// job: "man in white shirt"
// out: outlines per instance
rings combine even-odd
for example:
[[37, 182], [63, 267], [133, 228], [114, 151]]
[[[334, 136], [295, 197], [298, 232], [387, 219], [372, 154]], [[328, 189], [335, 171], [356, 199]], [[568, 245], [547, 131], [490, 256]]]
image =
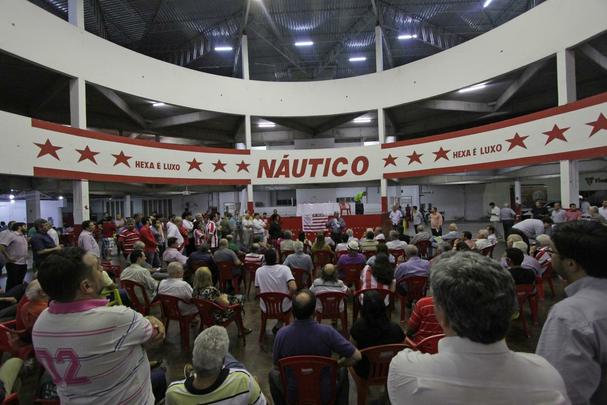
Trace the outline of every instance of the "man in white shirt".
[[[297, 288], [294, 278], [289, 267], [277, 263], [277, 252], [273, 249], [269, 249], [265, 254], [265, 265], [257, 269], [255, 276], [255, 286], [257, 294], [269, 292], [279, 292], [291, 295], [295, 293]], [[286, 299], [283, 301], [283, 311], [289, 311], [291, 308], [291, 301]], [[260, 300], [260, 309], [265, 312], [266, 309], [264, 301]], [[282, 322], [279, 321], [272, 330], [276, 332], [281, 325], [282, 327]]]
[[166, 237], [168, 242], [168, 238], [176, 238], [178, 248], [184, 244], [184, 239], [179, 229], [182, 223], [182, 218], [178, 216], [175, 216], [172, 221], [168, 221], [166, 225], [167, 233]]
[[32, 336], [36, 357], [53, 378], [61, 403], [106, 405], [125, 404], [138, 404], [153, 405], [155, 401], [154, 392], [161, 392], [155, 399], [160, 401], [165, 392], [152, 388], [150, 366], [144, 346], [156, 345], [164, 340], [165, 333], [163, 323], [151, 316], [146, 317], [124, 306], [106, 306], [108, 301], [99, 295], [103, 288], [102, 271], [96, 258], [78, 248], [67, 248], [48, 256], [39, 268], [38, 279], [43, 289], [50, 299], [49, 307], [38, 318], [33, 329]]
[[402, 211], [398, 209], [398, 205], [394, 205], [391, 212], [389, 213], [389, 217], [391, 221], [393, 228], [396, 230], [400, 229], [401, 224], [403, 216]]
[[515, 224], [512, 228], [511, 233], [518, 233], [529, 245], [529, 239], [535, 239], [538, 235], [543, 234], [550, 234], [550, 230], [552, 227], [553, 223], [552, 219], [548, 217], [544, 217], [543, 219], [526, 219], [522, 221]]
[[598, 213], [606, 219], [607, 219], [607, 199], [602, 201], [602, 206], [598, 208]]
[[9, 230], [0, 232], [0, 251], [6, 260], [5, 264], [7, 272], [7, 278], [5, 288], [5, 292], [18, 285], [22, 284], [27, 271], [28, 242], [25, 235], [27, 231], [27, 224], [20, 222], [15, 222], [11, 221]]
[[[168, 278], [161, 281], [158, 290], [158, 294], [167, 295], [179, 298], [188, 302], [191, 300], [193, 291], [192, 287], [186, 282], [183, 279], [184, 272], [182, 264], [178, 262], [171, 262], [167, 268]], [[190, 315], [198, 312], [196, 305], [179, 301], [179, 310], [182, 315]]]
[[[120, 280], [129, 280], [137, 283], [143, 286], [150, 302], [155, 298], [158, 288], [158, 282], [152, 276], [149, 270], [144, 267], [146, 259], [145, 255], [143, 251], [135, 250], [130, 255], [130, 260], [131, 264], [122, 271], [120, 276]], [[138, 298], [143, 300], [143, 296]]]
[[163, 252], [162, 259], [164, 263], [178, 262], [185, 266], [188, 258], [184, 255], [178, 250], [179, 243], [177, 239], [173, 237], [169, 237], [167, 241], [167, 249]]
[[94, 237], [93, 233], [95, 229], [95, 222], [87, 220], [82, 222], [82, 230], [78, 238], [78, 247], [82, 249], [86, 252], [89, 252], [95, 256], [100, 258], [100, 249], [98, 244]]
[[488, 238], [489, 233], [486, 229], [482, 229], [478, 231], [477, 238], [475, 242], [475, 248], [476, 250], [481, 251], [486, 248], [492, 246], [493, 244]]
[[261, 219], [261, 217], [259, 213], [255, 213], [253, 218], [252, 223], [253, 238], [259, 238], [259, 240], [264, 241], [265, 239], [265, 231], [267, 226], [265, 222]]
[[566, 215], [566, 211], [561, 208], [561, 204], [560, 202], [556, 202], [555, 201], [553, 210], [551, 214], [551, 217], [554, 223], [555, 224], [562, 223], [567, 221]]
[[568, 297], [553, 306], [544, 324], [537, 347], [536, 353], [547, 359], [561, 374], [565, 382], [572, 404], [607, 404], [607, 268], [605, 264], [605, 252], [607, 252], [607, 227], [593, 221], [580, 221], [561, 224], [555, 227], [552, 239], [556, 251], [552, 255], [552, 266], [568, 283], [565, 291]]
[[491, 202], [489, 205], [490, 208], [489, 213], [490, 221], [491, 223], [494, 227], [496, 231], [496, 237], [500, 238], [500, 233], [499, 231], [501, 222], [500, 215], [501, 217], [501, 212], [500, 208], [493, 203], [495, 202]]
[[534, 354], [513, 352], [507, 347], [505, 340], [513, 313], [516, 294], [513, 278], [492, 259], [473, 252], [445, 252], [432, 265], [431, 280], [436, 316], [446, 336], [438, 343], [438, 353], [432, 355], [405, 349], [391, 360], [387, 384], [391, 404], [433, 405], [445, 403], [454, 404], [569, 404], [564, 382], [558, 372], [543, 358]]
[[505, 238], [510, 232], [510, 230], [514, 224], [515, 219], [516, 215], [515, 211], [511, 209], [509, 203], [504, 203], [503, 207], [500, 210], [500, 217], [502, 224], [504, 228], [504, 232]]
[[389, 241], [386, 242], [386, 247], [387, 245], [388, 250], [404, 250], [404, 249], [407, 245], [408, 244], [404, 241], [399, 240], [399, 233], [395, 230], [393, 230], [389, 232]]

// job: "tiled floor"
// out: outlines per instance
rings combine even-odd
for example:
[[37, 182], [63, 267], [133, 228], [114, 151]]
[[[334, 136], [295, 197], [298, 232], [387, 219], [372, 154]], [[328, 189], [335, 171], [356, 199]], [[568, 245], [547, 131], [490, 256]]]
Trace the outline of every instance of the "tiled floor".
[[[271, 401], [267, 375], [272, 366], [272, 350], [273, 336], [271, 330], [273, 320], [268, 324], [264, 344], [260, 347], [257, 342], [260, 325], [260, 313], [258, 303], [253, 297], [253, 291], [245, 304], [245, 325], [254, 330], [248, 335], [246, 347], [238, 337], [235, 324], [227, 328], [231, 340], [230, 349], [231, 353], [244, 364], [253, 375], [257, 378], [266, 397]], [[177, 323], [172, 322], [165, 341], [163, 345], [149, 352], [149, 360], [163, 360], [167, 367], [167, 375], [169, 382], [183, 378], [183, 367], [185, 363], [190, 361], [191, 355], [181, 349], [179, 330]], [[520, 320], [514, 320], [507, 341], [511, 349], [517, 351], [534, 352], [541, 329], [538, 325], [531, 325], [530, 316], [527, 313], [532, 337], [526, 338], [522, 330]], [[539, 303], [539, 320], [541, 325], [545, 319], [549, 309], [555, 302], [563, 297], [562, 284], [555, 279], [556, 295], [556, 301], [552, 296], [547, 285], [546, 300]], [[32, 392], [34, 388], [33, 378], [28, 378], [25, 382], [21, 391], [22, 403], [31, 403]], [[372, 392], [371, 399], [367, 402], [377, 404], [388, 403], [381, 389], [376, 389]], [[500, 258], [505, 247], [502, 241], [494, 251], [494, 257]], [[398, 306], [392, 315], [392, 319], [398, 323], [400, 314]], [[475, 230], [480, 229], [480, 224], [467, 224], [466, 229]], [[354, 387], [351, 387], [350, 403], [354, 403]], [[192, 329], [191, 344], [193, 345], [196, 330]], [[351, 326], [351, 308], [349, 308], [349, 321]]]

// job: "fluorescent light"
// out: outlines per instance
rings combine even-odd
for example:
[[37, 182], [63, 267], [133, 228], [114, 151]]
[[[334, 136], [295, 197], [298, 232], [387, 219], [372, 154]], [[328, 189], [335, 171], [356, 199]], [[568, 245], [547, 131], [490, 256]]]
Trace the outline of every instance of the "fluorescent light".
[[215, 51], [220, 52], [228, 52], [233, 50], [233, 47], [231, 46], [216, 46], [214, 49]]
[[363, 144], [365, 146], [369, 146], [378, 145], [379, 143], [379, 141], [364, 141]]
[[263, 145], [264, 146], [254, 146], [250, 148], [253, 150], [267, 150], [267, 146]]
[[166, 106], [166, 104], [162, 102], [155, 102], [151, 105], [154, 107], [159, 107]]
[[463, 93], [475, 91], [485, 88], [487, 83], [482, 83], [467, 87], [459, 90], [458, 93]]
[[294, 43], [294, 45], [297, 47], [305, 47], [314, 45], [314, 42], [312, 41], [299, 41]]
[[355, 62], [366, 61], [367, 58], [363, 56], [359, 57], [353, 57], [349, 58], [350, 63], [351, 62]]
[[58, 198], [59, 200], [63, 200], [65, 198], [63, 196], [59, 196]]
[[392, 143], [396, 142], [396, 137], [394, 136], [386, 136], [385, 139], [385, 143]]
[[10, 200], [11, 205], [12, 204], [15, 204], [15, 200]]
[[358, 117], [353, 120], [354, 123], [360, 124], [365, 123], [369, 123], [371, 122], [371, 118], [365, 117]]
[[14, 200], [15, 198], [16, 197], [12, 194], [10, 194], [9, 197], [10, 200]]
[[487, 7], [491, 4], [493, 0], [485, 0], [484, 5], [483, 3], [483, 8], [486, 8]]
[[277, 125], [275, 123], [268, 121], [261, 121], [256, 125], [260, 128], [273, 128]]
[[415, 34], [402, 34], [404, 35], [399, 35], [398, 38], [400, 40], [407, 40], [415, 38], [417, 38], [417, 35]]

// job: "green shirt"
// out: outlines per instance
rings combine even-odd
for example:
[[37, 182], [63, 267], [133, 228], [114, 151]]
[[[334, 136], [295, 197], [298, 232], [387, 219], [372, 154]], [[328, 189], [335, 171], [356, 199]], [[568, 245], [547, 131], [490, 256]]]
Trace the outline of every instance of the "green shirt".
[[359, 192], [354, 196], [354, 200], [356, 203], [360, 203], [361, 202], [364, 195], [364, 192]]

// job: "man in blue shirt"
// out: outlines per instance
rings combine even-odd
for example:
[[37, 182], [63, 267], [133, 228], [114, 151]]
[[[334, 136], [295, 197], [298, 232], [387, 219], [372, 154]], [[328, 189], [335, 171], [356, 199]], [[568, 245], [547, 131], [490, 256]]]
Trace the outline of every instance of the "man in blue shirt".
[[[348, 377], [346, 368], [361, 360], [361, 353], [332, 326], [320, 324], [313, 319], [316, 306], [316, 299], [313, 293], [308, 290], [301, 290], [294, 296], [292, 309], [295, 320], [292, 324], [279, 330], [275, 339], [273, 349], [273, 361], [276, 367], [280, 359], [293, 356], [310, 355], [330, 357], [334, 351], [340, 356], [338, 364], [343, 367], [338, 370], [336, 404], [348, 404]], [[269, 380], [272, 397], [276, 405], [286, 404], [279, 372], [276, 368], [270, 371]], [[330, 395], [328, 381], [323, 377], [321, 389], [322, 397], [328, 399]], [[292, 380], [289, 385], [289, 396], [294, 397], [295, 386], [291, 386]]]
[[30, 241], [33, 253], [34, 268], [38, 268], [41, 262], [50, 254], [62, 249], [62, 245], [56, 246], [54, 240], [46, 233], [51, 227], [50, 223], [44, 219], [38, 219], [34, 221], [34, 227], [36, 231], [33, 235]]
[[[429, 275], [430, 261], [423, 259], [418, 256], [418, 250], [416, 246], [410, 244], [405, 247], [405, 254], [407, 261], [400, 264], [397, 268], [394, 275], [396, 282], [403, 278], [414, 276], [428, 277]], [[406, 294], [406, 288], [404, 284], [398, 284], [397, 287], [402, 294]]]

